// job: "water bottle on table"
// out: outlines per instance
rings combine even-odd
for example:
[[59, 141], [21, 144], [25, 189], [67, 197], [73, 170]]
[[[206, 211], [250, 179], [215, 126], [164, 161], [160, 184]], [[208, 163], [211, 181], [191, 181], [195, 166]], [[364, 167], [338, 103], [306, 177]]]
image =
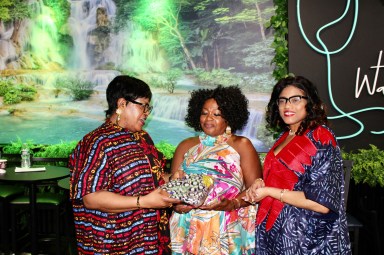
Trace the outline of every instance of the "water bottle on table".
[[27, 144], [23, 144], [23, 146], [21, 152], [21, 168], [30, 168], [31, 164], [30, 159], [30, 152], [28, 147]]

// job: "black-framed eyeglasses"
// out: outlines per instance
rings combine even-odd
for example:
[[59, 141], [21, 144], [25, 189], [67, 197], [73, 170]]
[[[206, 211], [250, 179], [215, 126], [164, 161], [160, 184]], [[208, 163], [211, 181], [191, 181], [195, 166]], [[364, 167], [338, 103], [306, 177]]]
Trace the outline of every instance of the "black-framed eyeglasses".
[[151, 113], [152, 109], [153, 111], [153, 106], [151, 106], [148, 104], [141, 103], [131, 99], [125, 99], [130, 102], [141, 106], [143, 110], [143, 113], [149, 113], [147, 114]]
[[295, 95], [288, 98], [284, 97], [279, 97], [277, 100], [277, 105], [280, 106], [288, 104], [286, 103], [289, 102], [293, 105], [296, 105], [300, 103], [302, 99], [308, 99], [308, 97], [307, 96]]

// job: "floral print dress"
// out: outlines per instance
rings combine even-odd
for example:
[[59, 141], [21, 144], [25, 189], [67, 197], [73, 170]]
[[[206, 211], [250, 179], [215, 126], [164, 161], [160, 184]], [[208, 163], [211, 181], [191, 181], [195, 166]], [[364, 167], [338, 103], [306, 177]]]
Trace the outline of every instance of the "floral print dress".
[[[197, 209], [192, 209], [189, 213], [181, 214], [174, 212], [170, 220], [172, 253], [175, 254], [208, 254], [212, 255], [221, 254], [254, 254], [255, 244], [255, 226], [256, 206], [249, 206], [231, 211], [212, 211]], [[181, 168], [187, 174], [206, 174], [214, 178], [214, 185], [203, 205], [208, 205], [223, 198], [230, 199], [234, 198], [245, 189], [240, 163], [240, 155], [230, 146], [226, 142], [227, 139], [215, 139], [221, 141], [213, 144], [205, 143], [200, 136], [201, 143], [193, 147], [186, 153]]]

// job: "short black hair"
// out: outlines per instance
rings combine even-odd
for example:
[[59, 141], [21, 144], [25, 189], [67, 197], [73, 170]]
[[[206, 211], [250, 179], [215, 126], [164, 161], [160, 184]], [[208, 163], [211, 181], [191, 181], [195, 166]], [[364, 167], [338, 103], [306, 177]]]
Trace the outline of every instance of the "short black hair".
[[193, 128], [197, 132], [201, 132], [202, 128], [200, 124], [200, 118], [202, 109], [205, 102], [209, 99], [214, 99], [217, 103], [223, 117], [231, 128], [232, 132], [242, 129], [246, 124], [248, 120], [249, 115], [248, 106], [248, 100], [242, 92], [238, 86], [233, 86], [223, 87], [222, 85], [218, 85], [215, 89], [200, 89], [192, 91], [190, 100], [189, 100], [186, 118], [185, 119], [188, 126]]
[[105, 112], [107, 118], [111, 116], [117, 109], [117, 102], [119, 98], [124, 98], [127, 100], [134, 100], [138, 98], [148, 98], [150, 101], [152, 97], [152, 93], [149, 86], [143, 81], [139, 79], [126, 75], [119, 75], [114, 78], [109, 84], [106, 91], [106, 97], [108, 104], [108, 108]]
[[326, 108], [319, 96], [317, 88], [313, 83], [306, 78], [302, 76], [295, 76], [293, 77], [288, 77], [280, 79], [275, 85], [272, 92], [270, 100], [267, 106], [266, 119], [267, 124], [267, 128], [277, 131], [282, 131], [287, 128], [287, 124], [285, 124], [279, 113], [278, 105], [277, 104], [277, 100], [281, 93], [283, 89], [289, 86], [293, 86], [303, 91], [308, 98], [306, 100], [307, 102], [306, 107], [307, 117], [302, 121], [297, 133], [298, 135], [302, 135], [308, 128], [312, 129], [320, 125], [328, 125], [328, 122], [326, 112]]

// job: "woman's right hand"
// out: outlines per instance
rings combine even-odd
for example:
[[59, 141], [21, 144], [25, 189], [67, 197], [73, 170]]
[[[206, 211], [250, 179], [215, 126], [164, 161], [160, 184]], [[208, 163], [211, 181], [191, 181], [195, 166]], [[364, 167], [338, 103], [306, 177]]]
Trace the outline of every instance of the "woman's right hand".
[[175, 204], [179, 204], [181, 201], [177, 199], [171, 198], [169, 194], [165, 191], [159, 188], [157, 189], [156, 189], [150, 193], [144, 196], [141, 196], [139, 201], [140, 203], [140, 207], [143, 208], [154, 208], [154, 209], [171, 207]]
[[260, 197], [259, 194], [257, 194], [258, 189], [266, 187], [263, 179], [261, 178], [259, 178], [254, 181], [254, 182], [246, 191], [246, 196], [242, 198], [248, 202], [252, 203], [260, 201]]
[[190, 205], [186, 204], [176, 204], [175, 206], [174, 204], [173, 210], [178, 213], [181, 214], [187, 213], [193, 209], [194, 207]]
[[170, 175], [169, 181], [177, 179], [181, 179], [182, 178], [186, 175], [184, 171], [179, 169], [175, 171]]

